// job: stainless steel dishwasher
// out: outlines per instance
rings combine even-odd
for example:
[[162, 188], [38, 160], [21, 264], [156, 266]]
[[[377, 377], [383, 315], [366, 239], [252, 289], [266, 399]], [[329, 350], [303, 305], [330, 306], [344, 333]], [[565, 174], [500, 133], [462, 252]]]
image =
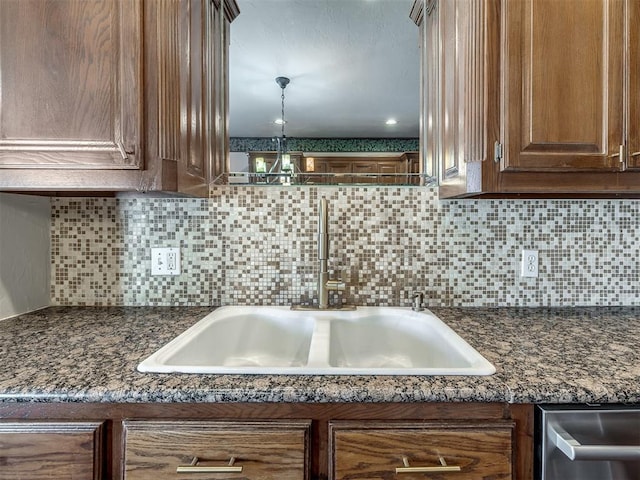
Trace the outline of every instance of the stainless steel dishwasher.
[[536, 478], [543, 480], [640, 480], [640, 406], [605, 406], [575, 405], [568, 406], [550, 405], [537, 407], [536, 422], [537, 451], [536, 456]]

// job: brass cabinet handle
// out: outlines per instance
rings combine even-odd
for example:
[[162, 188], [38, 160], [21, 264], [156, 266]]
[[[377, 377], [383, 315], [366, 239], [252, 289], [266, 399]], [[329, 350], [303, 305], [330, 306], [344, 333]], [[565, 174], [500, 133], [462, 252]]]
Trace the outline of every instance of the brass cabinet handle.
[[640, 151], [632, 153], [631, 152], [630, 157], [633, 157], [640, 156]]
[[411, 467], [407, 457], [403, 455], [402, 459], [403, 463], [403, 467], [396, 467], [395, 473], [422, 473], [445, 472], [457, 472], [461, 471], [461, 466], [448, 466], [446, 462], [442, 456], [439, 456], [440, 466], [430, 466], [432, 467], [425, 466]]
[[611, 158], [617, 158], [620, 164], [620, 171], [625, 171], [627, 168], [627, 160], [638, 154], [631, 154], [627, 159], [627, 145], [620, 143], [618, 152], [613, 154], [608, 157]]
[[182, 465], [177, 467], [176, 473], [241, 473], [244, 467], [240, 466], [234, 466], [236, 458], [232, 456], [228, 464], [229, 465], [216, 467], [212, 466], [207, 467], [198, 465], [199, 459], [198, 457], [194, 457], [189, 465]]
[[618, 152], [614, 153], [610, 155], [610, 158], [615, 158], [617, 157], [621, 163], [624, 162], [626, 155], [626, 145], [620, 143], [619, 147]]

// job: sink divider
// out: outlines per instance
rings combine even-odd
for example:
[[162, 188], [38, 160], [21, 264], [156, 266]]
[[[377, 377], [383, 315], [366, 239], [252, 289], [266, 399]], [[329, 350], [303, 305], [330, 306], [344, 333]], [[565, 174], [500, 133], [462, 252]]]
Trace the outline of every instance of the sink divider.
[[316, 318], [310, 346], [307, 366], [310, 367], [322, 368], [329, 367], [329, 359], [330, 331], [331, 321], [327, 318]]

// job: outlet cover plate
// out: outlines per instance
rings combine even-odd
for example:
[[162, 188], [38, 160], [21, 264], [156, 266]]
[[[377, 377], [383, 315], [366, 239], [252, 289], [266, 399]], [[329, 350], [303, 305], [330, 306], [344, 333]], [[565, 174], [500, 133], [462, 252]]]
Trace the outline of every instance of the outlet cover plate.
[[521, 277], [538, 277], [538, 250], [522, 250], [521, 271]]
[[151, 275], [180, 275], [181, 271], [180, 264], [180, 248], [167, 247], [169, 248], [151, 248]]

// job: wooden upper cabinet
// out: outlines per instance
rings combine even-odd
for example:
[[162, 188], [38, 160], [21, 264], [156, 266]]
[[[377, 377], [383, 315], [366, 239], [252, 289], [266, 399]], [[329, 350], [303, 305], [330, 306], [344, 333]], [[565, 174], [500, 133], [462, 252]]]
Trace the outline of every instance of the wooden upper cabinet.
[[422, 142], [426, 161], [437, 166], [438, 178], [442, 196], [454, 196], [480, 191], [487, 188], [485, 180], [490, 181], [492, 177], [483, 173], [483, 166], [486, 160], [492, 158], [493, 142], [488, 143], [488, 137], [497, 137], [496, 129], [498, 112], [495, 103], [498, 78], [496, 74], [498, 42], [489, 43], [498, 31], [498, 24], [488, 12], [497, 13], [497, 3], [483, 0], [427, 0], [422, 16], [412, 14], [413, 20], [421, 26], [423, 74], [422, 96], [424, 103], [423, 117], [424, 131]]
[[229, 171], [227, 160], [229, 156], [227, 122], [228, 82], [228, 52], [230, 23], [239, 13], [236, 3], [210, 0], [184, 0], [184, 6], [190, 11], [182, 26], [181, 42], [184, 42], [187, 61], [182, 76], [182, 102], [184, 106], [182, 137], [182, 148], [185, 153], [178, 164], [177, 186], [179, 191], [200, 196], [208, 195], [209, 184], [215, 180], [217, 176]]
[[505, 0], [503, 4], [504, 27], [502, 43], [504, 52], [503, 137], [505, 147], [501, 166], [502, 170], [539, 171], [621, 170], [620, 147], [623, 143], [623, 53], [624, 13], [623, 2], [604, 0]]
[[138, 169], [142, 167], [141, 142], [141, 63], [141, 10], [139, 1], [123, 2], [108, 1], [88, 3], [80, 0], [3, 0], [0, 4], [0, 102], [0, 167], [45, 168]]
[[146, 191], [159, 190], [207, 196], [209, 184], [226, 157], [227, 49], [230, 23], [239, 12], [235, 0], [108, 0], [88, 2], [84, 0], [1, 0], [0, 5], [0, 184], [0, 190], [37, 191]]
[[640, 47], [640, 34], [635, 26], [640, 15], [640, 0], [430, 0], [426, 2], [423, 59], [425, 85], [423, 121], [426, 125], [425, 157], [439, 165], [440, 197], [520, 195], [570, 196], [577, 195], [612, 196], [640, 194]]

